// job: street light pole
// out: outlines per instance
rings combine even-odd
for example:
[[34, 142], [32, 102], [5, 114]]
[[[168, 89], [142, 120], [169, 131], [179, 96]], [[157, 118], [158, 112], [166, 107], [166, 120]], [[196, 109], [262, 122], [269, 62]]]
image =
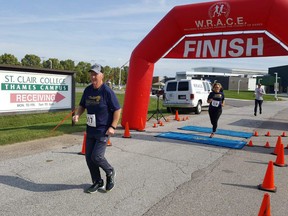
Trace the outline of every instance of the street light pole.
[[119, 76], [119, 91], [121, 88], [121, 70], [122, 66], [120, 67]]
[[275, 86], [274, 89], [275, 95], [275, 99], [278, 100], [277, 94], [278, 88], [278, 73], [274, 73], [276, 76]]
[[242, 79], [238, 80], [238, 93], [239, 95], [240, 84], [241, 80]]
[[130, 61], [128, 60], [127, 62], [120, 67], [119, 76], [119, 91], [121, 88], [121, 69]]
[[48, 60], [50, 64], [50, 69], [54, 68], [52, 66], [52, 60], [50, 59]]

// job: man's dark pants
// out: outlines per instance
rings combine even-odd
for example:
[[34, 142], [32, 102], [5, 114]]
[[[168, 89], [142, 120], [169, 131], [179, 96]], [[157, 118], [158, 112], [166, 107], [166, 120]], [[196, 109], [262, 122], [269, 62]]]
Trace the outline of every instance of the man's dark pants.
[[92, 136], [87, 134], [86, 141], [86, 150], [85, 154], [87, 165], [89, 169], [93, 183], [98, 182], [102, 180], [100, 172], [100, 168], [102, 168], [106, 174], [107, 175], [108, 175], [113, 171], [113, 167], [109, 164], [105, 157], [105, 153], [107, 144], [109, 137], [107, 136], [98, 137], [96, 136]]

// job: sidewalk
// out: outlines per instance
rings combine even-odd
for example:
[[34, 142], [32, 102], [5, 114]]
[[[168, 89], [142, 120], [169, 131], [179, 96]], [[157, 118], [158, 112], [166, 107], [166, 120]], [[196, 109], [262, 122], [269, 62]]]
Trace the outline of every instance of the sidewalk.
[[[252, 137], [254, 147], [245, 147], [241, 150], [235, 150], [195, 143], [191, 143], [153, 137], [161, 132], [176, 131], [180, 126], [193, 125], [210, 127], [207, 111], [199, 115], [190, 115], [188, 121], [177, 122], [172, 119], [162, 127], [152, 128], [155, 120], [151, 119], [147, 124], [144, 132], [131, 131], [132, 139], [121, 138], [125, 130], [118, 128], [116, 136], [111, 138], [112, 146], [107, 148], [107, 158], [115, 168], [117, 173], [115, 189], [108, 193], [87, 194], [82, 192], [90, 183], [90, 178], [84, 156], [76, 154], [82, 149], [83, 134], [81, 133], [23, 143], [1, 148], [0, 159], [0, 209], [6, 216], [29, 215], [85, 215], [118, 216], [163, 215], [167, 216], [200, 215], [234, 215], [257, 215], [265, 192], [257, 189], [258, 184], [262, 184], [269, 160], [275, 160], [276, 156], [270, 154], [274, 150], [263, 148], [267, 140], [271, 146], [275, 146], [277, 137], [284, 131], [288, 132], [288, 101], [265, 102], [262, 115], [253, 116], [253, 106], [237, 107], [226, 107], [219, 121], [219, 128], [239, 131], [252, 132], [257, 130], [259, 137]], [[287, 167], [274, 167], [275, 175], [275, 184], [278, 188], [276, 193], [271, 193], [271, 215], [284, 216], [288, 215], [288, 176]], [[288, 137], [282, 138], [285, 147], [288, 142]], [[271, 137], [263, 136], [267, 131], [271, 133]], [[284, 155], [287, 162], [287, 148]]]

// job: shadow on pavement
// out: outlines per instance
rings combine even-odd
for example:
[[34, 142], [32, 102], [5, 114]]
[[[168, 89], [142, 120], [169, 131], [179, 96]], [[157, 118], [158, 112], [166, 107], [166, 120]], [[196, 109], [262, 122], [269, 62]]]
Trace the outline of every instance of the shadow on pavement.
[[35, 183], [31, 181], [29, 181], [20, 177], [14, 176], [0, 175], [0, 183], [21, 189], [29, 191], [38, 192], [49, 192], [66, 190], [77, 189], [84, 189], [90, 185], [87, 184], [76, 185], [58, 184], [51, 184]]

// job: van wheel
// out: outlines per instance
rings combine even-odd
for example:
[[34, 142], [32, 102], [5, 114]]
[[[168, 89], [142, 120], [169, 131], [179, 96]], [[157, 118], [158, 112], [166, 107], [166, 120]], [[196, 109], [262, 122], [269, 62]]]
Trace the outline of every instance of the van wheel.
[[200, 101], [199, 101], [196, 107], [195, 108], [195, 114], [200, 114], [202, 110], [202, 105]]

